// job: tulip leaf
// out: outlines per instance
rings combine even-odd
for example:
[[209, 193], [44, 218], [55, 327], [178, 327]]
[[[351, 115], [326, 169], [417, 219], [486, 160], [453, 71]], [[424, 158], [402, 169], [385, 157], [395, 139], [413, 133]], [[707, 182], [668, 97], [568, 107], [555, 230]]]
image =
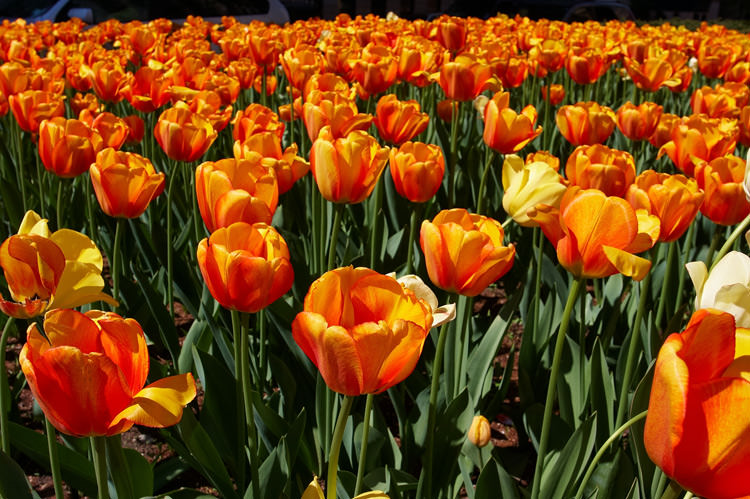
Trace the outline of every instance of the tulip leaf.
[[[274, 499], [281, 496], [284, 486], [291, 477], [287, 474], [283, 473], [281, 462], [285, 460], [287, 451], [285, 439], [282, 437], [277, 445], [268, 456], [261, 465], [259, 471], [259, 481], [262, 485], [261, 490], [261, 499]], [[252, 497], [252, 484], [250, 484], [244, 494], [244, 499], [256, 499]], [[248, 454], [248, 460], [252, 458]]]
[[[86, 457], [64, 446], [57, 444], [61, 470], [62, 479], [73, 488], [83, 491], [87, 495], [94, 496], [97, 490], [93, 465]], [[49, 459], [46, 436], [42, 434], [13, 422], [9, 422], [9, 430], [12, 445], [38, 464], [47, 468], [49, 467]]]
[[[501, 315], [497, 315], [487, 330], [478, 346], [474, 348], [469, 356], [468, 367], [468, 386], [471, 394], [472, 400], [479, 401], [489, 392], [492, 382], [491, 371], [492, 373], [492, 365], [498, 350], [509, 329], [510, 321], [505, 319]], [[521, 297], [518, 292], [513, 295]], [[490, 375], [488, 379], [488, 372]]]
[[[651, 460], [646, 452], [643, 438], [644, 434], [645, 420], [633, 424], [630, 428], [630, 441], [633, 457], [635, 462], [640, 490], [640, 497], [652, 497], [656, 495], [654, 489], [658, 481], [656, 475], [657, 467]], [[648, 409], [655, 363], [652, 363], [647, 373], [639, 383], [633, 395], [630, 407], [629, 415], [630, 417]]]
[[[133, 449], [123, 449], [124, 457], [128, 464], [130, 470], [130, 474], [135, 499], [153, 494], [154, 488], [154, 474], [152, 465], [137, 451]], [[118, 499], [122, 498], [118, 494]]]
[[584, 493], [584, 497], [595, 497], [595, 493], [599, 498], [616, 499], [627, 499], [629, 491], [633, 483], [634, 471], [632, 461], [626, 457], [624, 449], [618, 449], [614, 456], [600, 461], [595, 470]]
[[468, 499], [475, 499], [475, 492], [474, 485], [471, 478], [471, 473], [473, 472], [474, 466], [473, 462], [465, 456], [459, 456], [458, 462], [462, 480], [464, 484], [464, 488]]
[[209, 495], [197, 490], [184, 488], [179, 489], [156, 496], [145, 497], [141, 499], [215, 499], [215, 496]]
[[199, 320], [195, 320], [191, 325], [181, 347], [178, 359], [178, 373], [186, 373], [191, 371], [193, 367], [193, 356], [192, 347], [207, 328], [207, 322]]
[[[168, 309], [163, 306], [163, 297], [158, 293], [153, 284], [143, 272], [137, 268], [134, 262], [131, 262], [131, 270], [145, 299], [147, 305], [152, 317], [155, 319], [161, 341], [161, 346], [165, 348], [169, 352], [175, 367], [178, 363], [179, 353], [180, 347], [176, 328], [174, 322], [170, 316]], [[160, 272], [154, 278], [156, 283], [166, 278]]]
[[7, 454], [0, 450], [0, 497], [19, 499], [37, 499], [40, 497], [32, 489], [26, 477], [24, 470]]
[[499, 497], [505, 499], [519, 499], [520, 495], [515, 481], [507, 472], [499, 462], [493, 458], [486, 463], [479, 476], [476, 483], [475, 499], [494, 499]]
[[440, 435], [435, 440], [434, 454], [441, 457], [434, 464], [433, 477], [434, 481], [433, 490], [440, 490], [456, 477], [455, 469], [460, 451], [466, 437], [466, 432], [470, 425], [474, 415], [474, 405], [466, 387], [456, 398], [452, 400], [443, 413], [438, 415], [435, 430], [435, 435]]
[[560, 372], [562, 376], [558, 378], [557, 386], [559, 410], [560, 417], [571, 427], [576, 428], [581, 422], [581, 416], [584, 415], [590, 383], [588, 379], [588, 374], [585, 363], [586, 363], [585, 354], [580, 347], [571, 337], [566, 336], [560, 366]]
[[589, 392], [591, 411], [598, 413], [597, 429], [598, 427], [597, 443], [603, 444], [614, 430], [615, 387], [601, 344], [597, 338], [594, 344], [589, 364]]
[[573, 434], [561, 452], [549, 454], [544, 465], [541, 480], [540, 496], [552, 499], [561, 499], [573, 495], [576, 489], [577, 482], [585, 471], [585, 466], [594, 448], [597, 422], [595, 413], [583, 422]]

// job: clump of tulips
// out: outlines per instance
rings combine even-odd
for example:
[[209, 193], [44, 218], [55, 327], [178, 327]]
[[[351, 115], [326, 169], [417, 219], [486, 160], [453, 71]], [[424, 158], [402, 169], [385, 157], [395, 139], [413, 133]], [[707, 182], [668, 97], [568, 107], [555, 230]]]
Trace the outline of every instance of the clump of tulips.
[[[6, 317], [0, 338], [6, 366], [0, 373], [0, 497], [32, 497], [27, 475], [48, 469], [57, 497], [108, 497], [345, 498], [565, 497], [730, 498], [750, 496], [750, 427], [747, 423], [750, 343], [750, 250], [743, 235], [750, 224], [750, 42], [745, 34], [706, 22], [694, 31], [672, 25], [573, 23], [499, 15], [487, 20], [442, 16], [430, 21], [341, 14], [332, 20], [312, 19], [279, 26], [224, 17], [216, 24], [193, 15], [181, 26], [165, 20], [99, 23], [2, 21], [0, 43], [0, 310]], [[128, 448], [144, 436], [166, 451], [157, 456]], [[19, 403], [31, 396], [39, 410], [21, 412]]]

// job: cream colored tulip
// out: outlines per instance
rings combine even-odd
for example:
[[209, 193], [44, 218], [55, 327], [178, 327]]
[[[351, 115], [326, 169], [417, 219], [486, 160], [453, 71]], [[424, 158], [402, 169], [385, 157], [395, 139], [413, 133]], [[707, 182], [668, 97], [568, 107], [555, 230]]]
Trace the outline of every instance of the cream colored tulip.
[[713, 308], [732, 314], [735, 318], [737, 327], [744, 328], [750, 328], [750, 257], [737, 251], [731, 251], [712, 267], [710, 274], [704, 262], [699, 261], [686, 264], [687, 270], [696, 289], [695, 309]]
[[[304, 492], [301, 499], [325, 499], [322, 489], [315, 476]], [[353, 499], [389, 499], [388, 495], [381, 491], [369, 491], [358, 495]]]
[[[405, 288], [413, 292], [417, 298], [421, 299], [429, 305], [432, 311], [433, 319], [432, 328], [437, 327], [447, 322], [454, 320], [456, 316], [456, 304], [447, 304], [442, 306], [438, 306], [438, 301], [436, 296], [432, 290], [427, 286], [419, 276], [411, 274], [407, 274], [396, 280]], [[395, 278], [395, 272], [387, 275], [389, 275]]]
[[567, 187], [562, 182], [560, 176], [549, 164], [539, 161], [528, 164], [524, 164], [523, 160], [516, 155], [507, 155], [503, 164], [502, 175], [502, 182], [504, 190], [503, 201], [503, 208], [513, 219], [518, 224], [525, 227], [535, 227], [539, 225], [528, 217], [528, 211], [540, 204], [558, 207]]

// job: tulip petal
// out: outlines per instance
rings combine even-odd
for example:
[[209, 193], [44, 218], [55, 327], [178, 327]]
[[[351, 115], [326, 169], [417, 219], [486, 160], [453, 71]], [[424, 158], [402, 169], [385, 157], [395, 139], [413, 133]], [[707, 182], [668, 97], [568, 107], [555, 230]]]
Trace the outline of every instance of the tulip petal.
[[636, 281], [640, 281], [647, 275], [651, 267], [651, 261], [637, 256], [620, 249], [604, 245], [602, 248], [604, 253], [609, 261], [616, 268], [618, 272], [626, 276], [632, 277]]
[[110, 428], [116, 427], [121, 421], [126, 420], [135, 424], [158, 428], [162, 428], [176, 424], [180, 421], [184, 406], [194, 399], [196, 395], [196, 389], [195, 382], [191, 373], [163, 378], [147, 386], [138, 392], [133, 399], [132, 404], [115, 416], [111, 423]]
[[325, 499], [321, 486], [318, 482], [317, 477], [314, 477], [310, 484], [308, 486], [303, 493], [301, 499]]

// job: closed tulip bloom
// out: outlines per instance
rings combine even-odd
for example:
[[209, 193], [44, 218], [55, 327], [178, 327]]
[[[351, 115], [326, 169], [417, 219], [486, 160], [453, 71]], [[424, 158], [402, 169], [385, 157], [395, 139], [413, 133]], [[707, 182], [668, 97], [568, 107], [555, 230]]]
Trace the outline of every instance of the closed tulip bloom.
[[260, 158], [250, 159], [238, 159], [230, 158], [212, 162], [204, 162], [196, 168], [196, 193], [200, 212], [208, 230], [212, 233], [220, 227], [225, 227], [240, 221], [251, 224], [257, 222], [270, 223], [278, 202], [278, 185], [275, 173], [272, 168], [262, 165]]
[[34, 211], [27, 211], [17, 234], [10, 237], [0, 246], [0, 262], [13, 301], [7, 301], [0, 296], [0, 310], [11, 317], [30, 318], [55, 308], [70, 308], [100, 300], [113, 303], [112, 298], [102, 292], [104, 281], [101, 276], [103, 265], [102, 256], [95, 244], [85, 235], [65, 228], [50, 234], [46, 219], [42, 219]]
[[501, 277], [512, 267], [516, 250], [513, 245], [505, 246], [503, 242], [504, 232], [501, 224], [494, 219], [470, 213], [464, 209], [442, 210], [432, 221], [423, 221], [420, 234], [420, 245], [425, 256], [425, 261], [429, 276], [433, 283], [445, 291], [458, 293], [467, 296], [475, 296]]
[[517, 155], [507, 155], [504, 161], [502, 170], [503, 198], [503, 208], [510, 217], [518, 224], [525, 227], [535, 227], [539, 224], [529, 218], [528, 211], [540, 203], [552, 206], [559, 207], [561, 199], [567, 189], [563, 180], [554, 168], [547, 163], [540, 161], [525, 163]]
[[750, 203], [746, 198], [744, 188], [744, 181], [746, 162], [737, 156], [727, 155], [713, 160], [708, 163], [702, 161], [697, 164], [694, 174], [699, 187], [704, 190], [705, 196], [700, 209], [702, 214], [715, 223], [722, 225], [734, 225], [743, 220], [750, 212]]
[[564, 100], [565, 96], [565, 90], [563, 85], [559, 84], [553, 84], [551, 85], [545, 85], [541, 87], [542, 98], [549, 101], [553, 106], [557, 106], [559, 104]]
[[644, 102], [637, 106], [630, 102], [626, 102], [623, 106], [618, 109], [616, 117], [617, 126], [621, 133], [631, 140], [638, 141], [647, 139], [653, 135], [656, 129], [663, 111], [663, 107], [653, 102]]
[[416, 100], [399, 101], [395, 94], [389, 94], [380, 98], [376, 107], [374, 122], [380, 136], [385, 141], [398, 146], [422, 133], [427, 128], [429, 121], [429, 114], [420, 112], [420, 105]]
[[565, 62], [565, 66], [568, 73], [572, 80], [581, 85], [591, 84], [597, 81], [606, 71], [608, 67], [606, 54], [597, 49], [587, 48], [582, 49], [571, 49], [569, 52]]
[[492, 78], [492, 71], [490, 66], [479, 61], [469, 54], [461, 54], [452, 61], [443, 64], [439, 74], [438, 82], [448, 99], [459, 101], [467, 101], [472, 100], [483, 91], [490, 87], [497, 86], [497, 82]]
[[314, 74], [323, 73], [325, 68], [325, 61], [320, 51], [314, 46], [304, 46], [297, 47], [292, 47], [286, 50], [280, 57], [280, 62], [285, 74], [291, 85], [298, 89], [302, 89], [309, 78]]
[[166, 110], [160, 115], [154, 130], [155, 138], [168, 157], [175, 160], [188, 162], [197, 160], [204, 154], [216, 138], [217, 133], [208, 120], [193, 112], [179, 101], [175, 106]]
[[366, 131], [370, 126], [373, 120], [373, 116], [366, 113], [359, 113], [356, 103], [353, 99], [335, 92], [328, 92], [312, 91], [309, 96], [309, 100], [304, 103], [302, 117], [309, 137], [313, 141], [318, 138], [320, 131], [326, 126], [330, 127], [331, 133], [337, 138], [346, 136], [354, 130], [361, 130]]
[[380, 146], [375, 138], [362, 131], [353, 131], [345, 137], [334, 139], [329, 127], [324, 127], [312, 146], [310, 154], [311, 169], [319, 189], [324, 198], [335, 203], [348, 203], [355, 204], [363, 201], [370, 195], [386, 165], [389, 153], [388, 149]]
[[357, 81], [368, 95], [375, 95], [385, 91], [395, 82], [398, 70], [398, 61], [393, 57], [390, 47], [380, 46], [370, 44], [362, 51], [362, 58], [353, 60], [351, 74], [353, 80]]
[[734, 52], [730, 46], [719, 41], [709, 41], [707, 38], [699, 47], [696, 55], [698, 64], [699, 71], [705, 76], [709, 78], [722, 78], [726, 72], [733, 64], [736, 59]]
[[582, 190], [578, 187], [570, 187], [563, 197], [559, 210], [540, 204], [528, 214], [540, 225], [546, 236], [556, 248], [559, 263], [577, 278], [598, 278], [610, 276], [619, 272], [636, 280], [644, 279], [651, 266], [651, 262], [634, 255], [652, 247], [658, 239], [659, 220], [643, 211], [641, 216], [622, 198], [606, 195], [598, 189]]
[[750, 328], [750, 257], [738, 251], [730, 251], [709, 270], [703, 261], [689, 262], [685, 266], [696, 289], [695, 309], [717, 309], [730, 314], [734, 317], [737, 327]]
[[712, 119], [704, 115], [693, 115], [684, 119], [673, 128], [670, 141], [666, 143], [659, 149], [658, 157], [667, 154], [675, 166], [689, 176], [693, 176], [696, 160], [710, 161], [716, 158], [733, 153], [739, 137], [739, 129], [735, 120], [725, 119]]
[[509, 154], [519, 151], [535, 138], [543, 131], [541, 126], [534, 128], [537, 118], [537, 111], [532, 105], [527, 106], [519, 113], [507, 106], [507, 98], [503, 97], [504, 92], [497, 92], [486, 105], [484, 111], [484, 129], [483, 138], [488, 147], [503, 154]]
[[442, 150], [438, 145], [419, 142], [406, 142], [397, 149], [390, 149], [390, 170], [396, 191], [405, 198], [416, 203], [423, 203], [432, 198], [441, 186], [445, 170], [445, 162]]
[[225, 308], [242, 312], [255, 313], [269, 305], [286, 293], [293, 285], [294, 275], [286, 242], [279, 233], [272, 227], [263, 223], [250, 224], [243, 222], [237, 222], [226, 227], [219, 228], [200, 242], [197, 251], [197, 257], [200, 269], [207, 286], [213, 297]]
[[702, 203], [704, 195], [696, 180], [682, 175], [672, 175], [665, 173], [658, 173], [652, 170], [647, 170], [636, 177], [635, 182], [631, 184], [625, 197], [635, 210], [644, 209], [653, 215], [657, 216], [660, 222], [659, 240], [663, 242], [671, 242], [681, 237], [695, 218]]
[[113, 148], [108, 148], [103, 150], [96, 156], [96, 160], [90, 167], [89, 173], [96, 197], [103, 212], [112, 217], [135, 218], [144, 213], [150, 202], [163, 192], [165, 184], [165, 173], [156, 173], [151, 161], [144, 157], [134, 153], [118, 151]]
[[120, 92], [134, 108], [142, 112], [147, 113], [154, 112], [169, 101], [170, 95], [169, 89], [172, 85], [172, 81], [166, 76], [164, 71], [146, 66], [141, 66], [131, 78], [127, 79]]
[[451, 52], [456, 53], [462, 50], [466, 44], [467, 32], [466, 20], [460, 17], [446, 16], [441, 16], [432, 23], [436, 26], [436, 39], [445, 49]]
[[681, 82], [677, 76], [674, 67], [665, 59], [657, 57], [650, 57], [640, 62], [626, 57], [624, 61], [624, 66], [636, 87], [644, 91], [651, 92], [655, 92], [663, 86], [672, 87], [679, 86]]
[[485, 446], [490, 442], [491, 436], [491, 430], [489, 422], [484, 416], [478, 415], [480, 416], [474, 416], [470, 427], [467, 434], [467, 438], [471, 443], [480, 448]]
[[[736, 98], [731, 92], [725, 91], [719, 87], [715, 88], [705, 86], [695, 90], [690, 99], [690, 104], [691, 108], [695, 114], [705, 114], [712, 118], [718, 118], [723, 117], [732, 118], [736, 118], [739, 113], [740, 107]], [[743, 87], [748, 88], [743, 83]]]
[[594, 188], [600, 190], [609, 196], [615, 196], [624, 197], [629, 187], [636, 178], [636, 170], [633, 156], [628, 152], [610, 148], [599, 144], [588, 146], [578, 146], [569, 157], [566, 164], [565, 173], [571, 184], [586, 189]]
[[113, 102], [120, 102], [125, 96], [122, 92], [123, 87], [128, 83], [125, 71], [119, 63], [113, 59], [103, 59], [93, 63], [91, 67], [92, 73], [92, 82], [93, 90], [101, 100]]
[[715, 310], [697, 310], [684, 331], [670, 335], [661, 347], [656, 362], [644, 432], [645, 448], [650, 458], [672, 479], [688, 490], [699, 496], [720, 499], [731, 499], [750, 495], [750, 483], [745, 472], [750, 464], [750, 449], [745, 443], [750, 432], [746, 416], [750, 410], [750, 373], [747, 368], [747, 359], [750, 354], [750, 331], [736, 327], [731, 315]]
[[65, 110], [64, 101], [64, 97], [58, 94], [39, 90], [28, 90], [8, 97], [8, 101], [10, 109], [20, 128], [25, 131], [33, 133], [37, 133], [40, 125], [42, 121], [56, 117], [63, 117]]
[[297, 315], [292, 324], [293, 337], [302, 350], [318, 368], [325, 382], [332, 390], [349, 396], [380, 393], [402, 381], [412, 372], [421, 354], [424, 342], [433, 322], [431, 307], [394, 279], [366, 268], [343, 267], [327, 272], [312, 284], [305, 298], [303, 311]]
[[183, 407], [196, 397], [195, 381], [190, 373], [163, 378], [145, 387], [149, 368], [149, 356], [143, 331], [135, 320], [123, 318], [115, 313], [92, 310], [83, 314], [69, 308], [47, 312], [44, 322], [44, 337], [33, 322], [29, 328], [27, 342], [20, 353], [19, 361], [32, 393], [49, 421], [62, 433], [79, 437], [90, 436], [110, 436], [125, 432], [135, 424], [161, 428], [177, 424], [181, 419]]
[[526, 164], [533, 163], [539, 161], [543, 162], [550, 166], [554, 171], [559, 172], [560, 168], [560, 159], [556, 156], [554, 156], [551, 152], [544, 150], [540, 151], [536, 151], [528, 154], [527, 155], [524, 161]]
[[556, 123], [561, 134], [574, 146], [584, 145], [601, 144], [611, 135], [615, 127], [615, 114], [609, 107], [601, 106], [595, 101], [581, 102], [572, 105], [561, 106], [556, 115]]
[[38, 150], [41, 161], [47, 170], [62, 178], [72, 178], [85, 172], [94, 161], [97, 153], [104, 145], [102, 137], [82, 121], [74, 119], [69, 120], [62, 117], [57, 117], [42, 122], [39, 129]]
[[681, 118], [677, 115], [670, 113], [662, 113], [659, 119], [656, 127], [653, 133], [648, 139], [650, 144], [657, 148], [659, 148], [671, 140], [671, 135], [674, 128], [681, 122]]
[[257, 103], [252, 103], [243, 110], [238, 111], [232, 121], [233, 128], [232, 135], [235, 140], [244, 141], [256, 133], [268, 132], [272, 132], [276, 134], [281, 141], [283, 137], [285, 125], [279, 120], [279, 116], [267, 107]]
[[283, 194], [290, 190], [296, 181], [303, 177], [310, 169], [310, 163], [297, 154], [298, 148], [297, 144], [292, 144], [282, 151], [281, 142], [277, 135], [271, 132], [264, 132], [255, 134], [243, 142], [235, 141], [233, 149], [234, 157], [238, 159], [248, 159], [254, 162], [260, 162], [263, 166], [272, 168], [275, 172], [277, 180], [279, 195]]

